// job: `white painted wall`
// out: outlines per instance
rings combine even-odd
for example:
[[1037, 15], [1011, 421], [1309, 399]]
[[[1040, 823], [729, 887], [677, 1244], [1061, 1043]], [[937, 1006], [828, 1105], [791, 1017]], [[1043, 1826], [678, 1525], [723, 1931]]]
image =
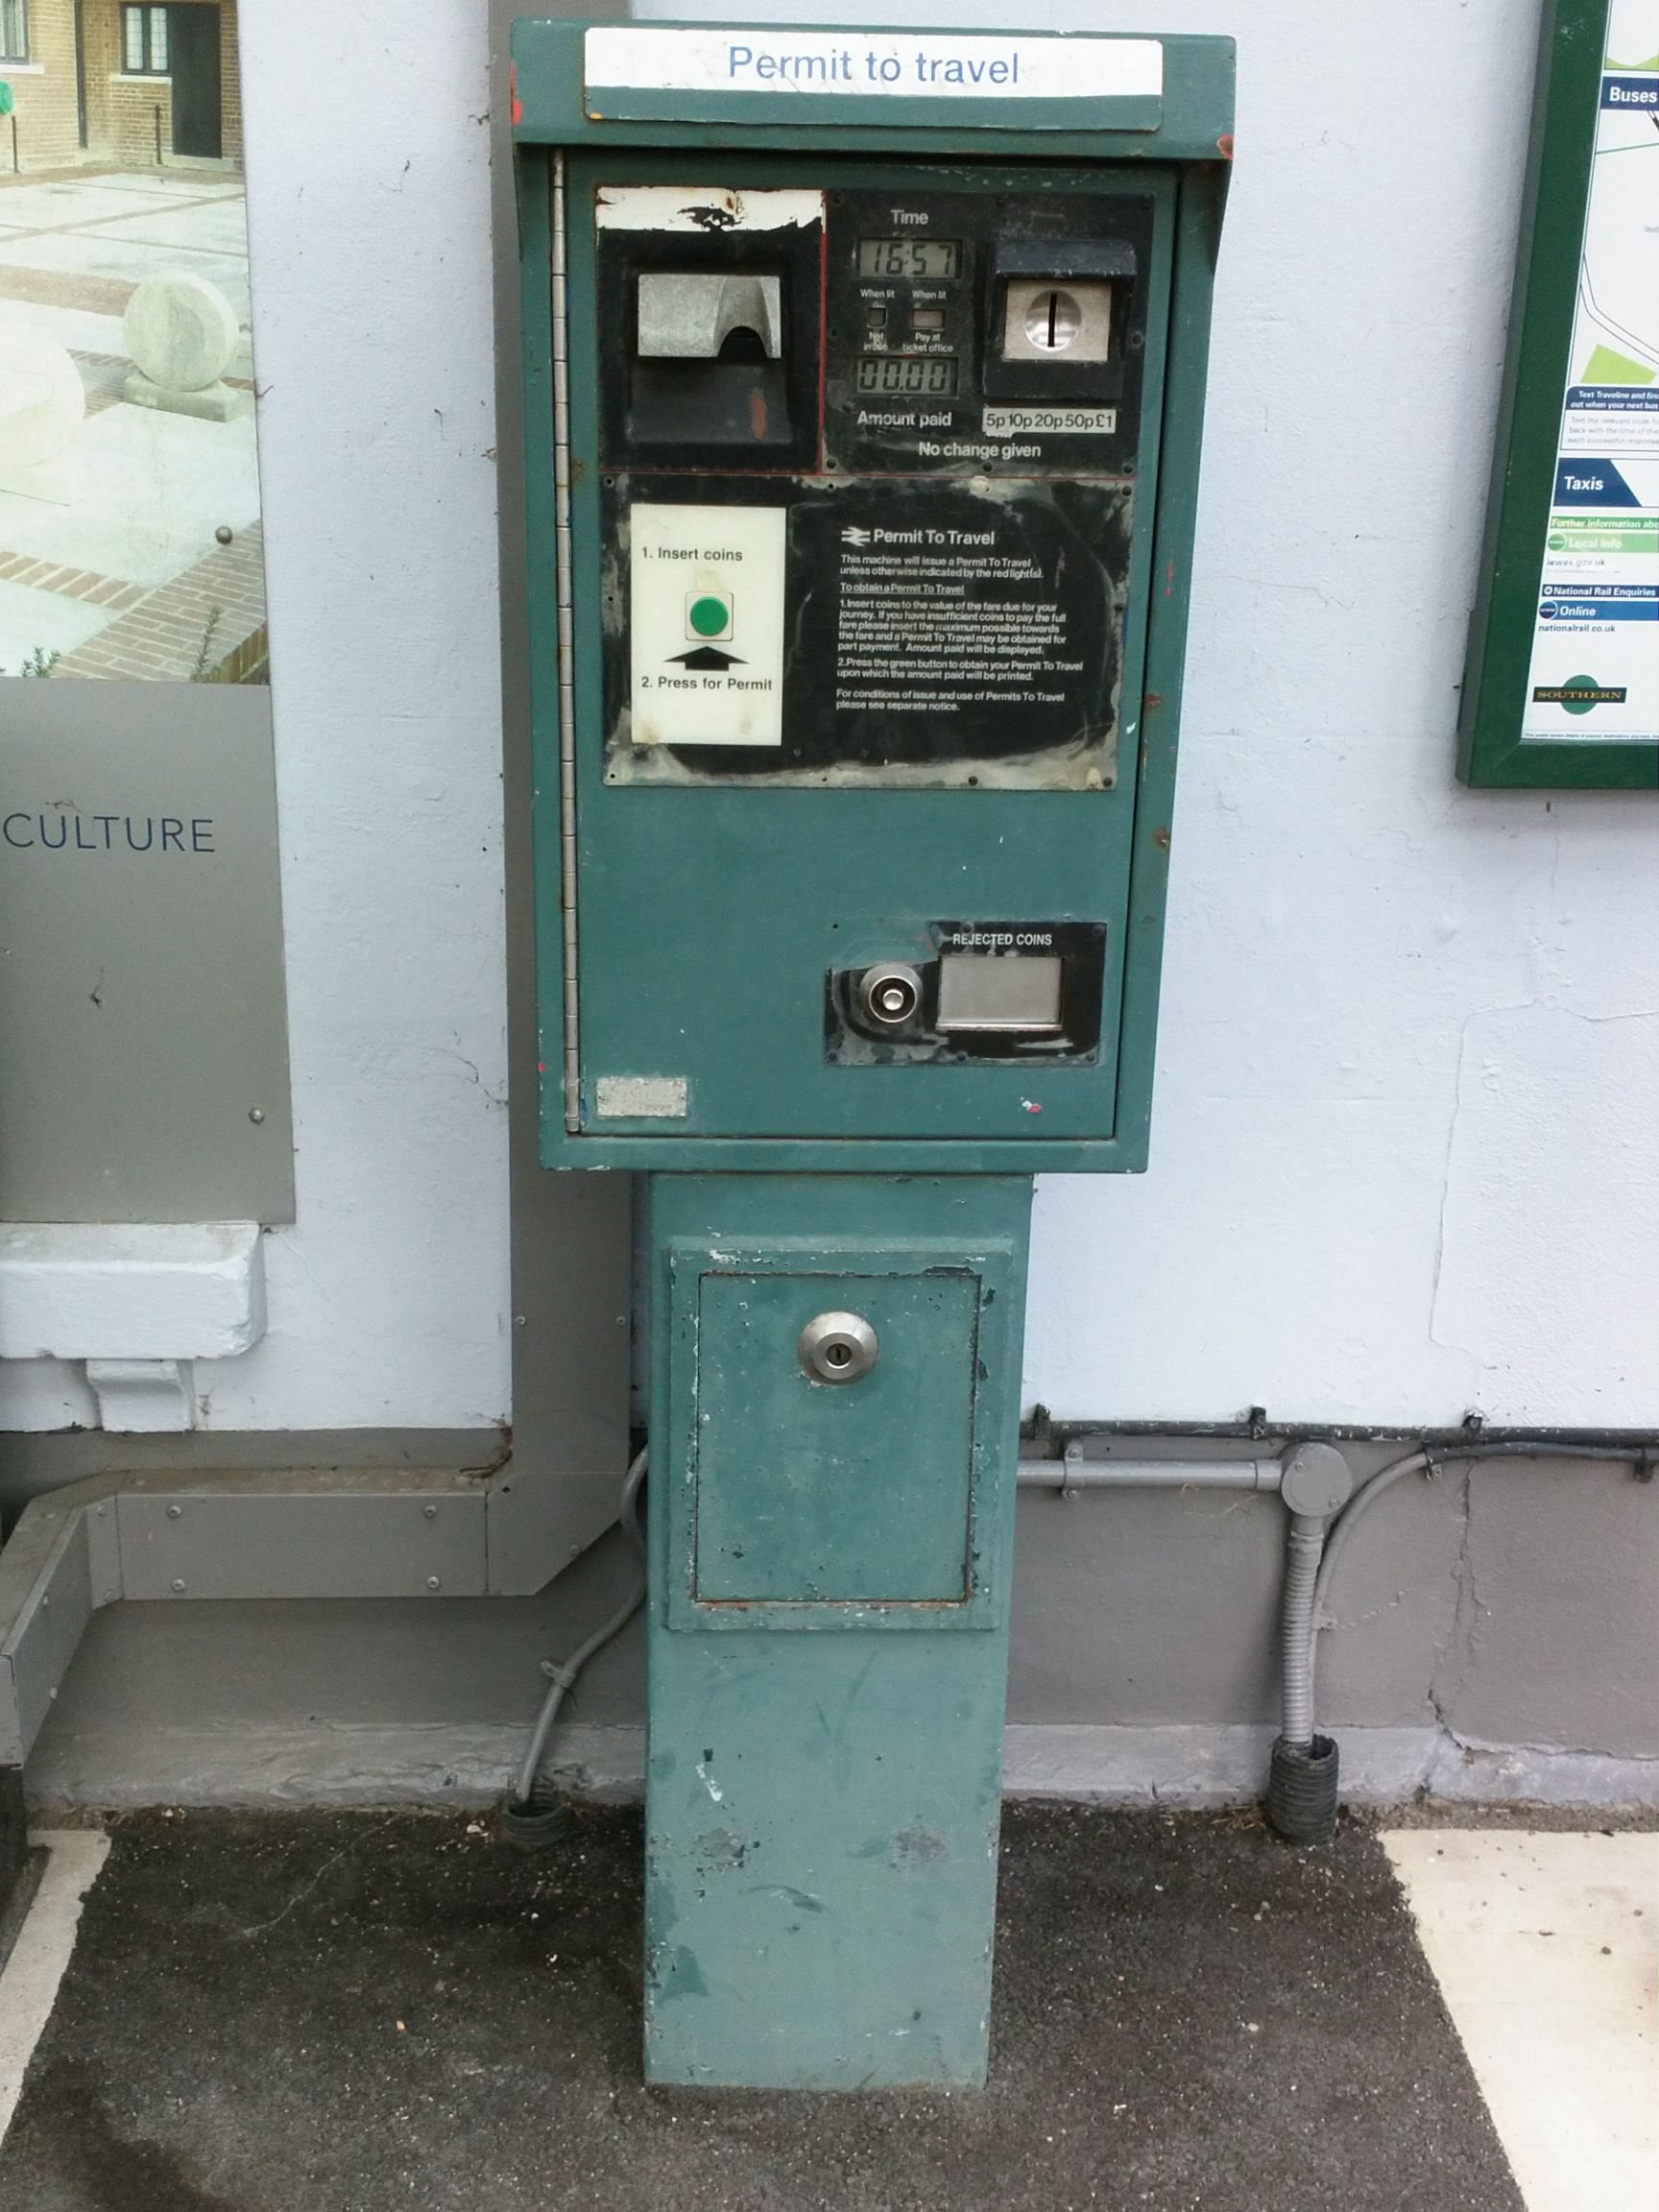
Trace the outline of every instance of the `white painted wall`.
[[487, 52], [483, 7], [454, 0], [412, 10], [396, 0], [241, 0], [244, 103], [297, 1153], [298, 1225], [268, 1239], [269, 1334], [247, 1358], [220, 1369], [208, 1416], [213, 1427], [489, 1424], [508, 1404], [505, 1041]]
[[[1642, 797], [1468, 795], [1452, 778], [1456, 692], [1483, 508], [1536, 34], [1533, 0], [1400, 0], [1387, 10], [1315, 9], [1288, 0], [1083, 0], [1043, 12], [1057, 28], [1233, 32], [1240, 43], [1238, 162], [1219, 282], [1151, 1173], [1040, 1189], [1026, 1390], [1067, 1416], [1225, 1417], [1252, 1402], [1306, 1418], [1634, 1423], [1659, 1414], [1654, 1282], [1659, 1248], [1657, 808]], [[299, 1225], [269, 1239], [269, 1336], [214, 1382], [212, 1427], [488, 1424], [507, 1410], [507, 1220], [484, 0], [242, 0], [249, 181], [299, 1166]], [[1002, 0], [876, 11], [894, 24], [1036, 19]], [[845, 8], [766, 10], [739, 12], [832, 21]]]
[[1232, 31], [1239, 41], [1238, 152], [1220, 272], [1176, 830], [1152, 1165], [1146, 1178], [1042, 1188], [1027, 1356], [1029, 1394], [1069, 1415], [1226, 1417], [1251, 1403], [1308, 1418], [1452, 1422], [1475, 1407], [1496, 1421], [1613, 1425], [1659, 1415], [1659, 811], [1647, 796], [1470, 794], [1452, 776], [1458, 683], [1484, 506], [1536, 37], [1532, 0], [1416, 1], [1373, 11], [1161, 0], [1158, 8], [1092, 7], [1097, 25]]
[[[297, 1160], [297, 1225], [267, 1237], [268, 1334], [242, 1358], [199, 1366], [204, 1427], [487, 1426], [506, 1416], [510, 1393], [505, 1018], [487, 37], [484, 1], [240, 0], [248, 200]], [[79, 1369], [34, 1360], [0, 1372], [0, 1426], [37, 1429], [97, 1419]]]

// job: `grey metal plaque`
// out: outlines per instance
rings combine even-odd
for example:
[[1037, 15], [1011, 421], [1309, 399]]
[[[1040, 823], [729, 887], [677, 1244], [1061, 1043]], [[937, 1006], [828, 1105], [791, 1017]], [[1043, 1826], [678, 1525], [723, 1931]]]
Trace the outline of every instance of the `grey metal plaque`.
[[71, 683], [0, 678], [0, 1220], [292, 1220], [293, 1170], [270, 691], [259, 685]]

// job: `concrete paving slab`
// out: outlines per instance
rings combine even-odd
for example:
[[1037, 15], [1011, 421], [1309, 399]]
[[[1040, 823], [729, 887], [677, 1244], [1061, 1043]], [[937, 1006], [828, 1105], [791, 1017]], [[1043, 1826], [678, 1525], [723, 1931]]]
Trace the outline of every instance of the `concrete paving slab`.
[[38, 650], [64, 655], [96, 635], [113, 618], [108, 609], [80, 600], [0, 581], [0, 674], [16, 675], [22, 672], [21, 663]]
[[116, 189], [109, 179], [84, 181], [23, 182], [0, 186], [0, 212], [7, 223], [37, 230], [55, 230], [108, 216], [132, 213], [136, 204], [147, 202], [160, 207], [169, 204], [174, 196], [135, 180]]
[[18, 269], [50, 271], [60, 276], [121, 280], [135, 284], [177, 269], [205, 277], [223, 291], [240, 320], [248, 320], [250, 293], [246, 264], [233, 255], [181, 246], [153, 247], [84, 229], [43, 232], [6, 241], [4, 263]]
[[648, 2091], [639, 2084], [639, 1820], [628, 1811], [581, 1809], [565, 1848], [522, 1858], [465, 1815], [136, 1815], [114, 1824], [109, 1860], [84, 1911], [80, 1942], [0, 2157], [0, 2201], [45, 2212], [380, 2212], [388, 2205], [496, 2212], [1519, 2212], [1520, 2202], [1378, 1839], [1348, 1823], [1327, 1853], [1280, 1847], [1245, 1820], [1022, 1806], [1006, 1821], [993, 2080], [984, 2095], [807, 2096]]
[[47, 303], [6, 299], [0, 301], [0, 322], [37, 329], [73, 350], [126, 354], [126, 346], [121, 316], [52, 305]]
[[1607, 2212], [1659, 2202], [1659, 1835], [1422, 1830], [1385, 1835], [1384, 1842], [1417, 1918], [1422, 1940], [1516, 2174], [1528, 2212]]
[[124, 192], [136, 198], [180, 200], [243, 197], [244, 187], [238, 172], [192, 169], [173, 172], [142, 171], [113, 171], [97, 173], [96, 183], [104, 190]]
[[252, 415], [226, 425], [123, 405], [90, 417], [78, 431], [71, 450], [88, 494], [68, 507], [0, 492], [0, 547], [157, 587], [210, 552], [219, 524], [239, 530], [258, 518], [259, 503], [255, 436]]
[[196, 204], [166, 205], [90, 224], [81, 235], [116, 238], [140, 246], [163, 248], [180, 247], [247, 257], [246, 206], [239, 196]]

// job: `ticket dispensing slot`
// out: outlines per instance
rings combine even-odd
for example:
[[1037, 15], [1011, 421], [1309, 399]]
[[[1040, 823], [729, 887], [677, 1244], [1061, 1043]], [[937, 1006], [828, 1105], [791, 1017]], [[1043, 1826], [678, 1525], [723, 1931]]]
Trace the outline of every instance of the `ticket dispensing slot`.
[[608, 456], [621, 465], [634, 453], [646, 466], [741, 466], [745, 448], [755, 456], [749, 466], [810, 465], [816, 441], [817, 329], [822, 196], [814, 192], [739, 194], [617, 185], [606, 188], [597, 210], [598, 302], [602, 329], [629, 334], [627, 373], [604, 397]]

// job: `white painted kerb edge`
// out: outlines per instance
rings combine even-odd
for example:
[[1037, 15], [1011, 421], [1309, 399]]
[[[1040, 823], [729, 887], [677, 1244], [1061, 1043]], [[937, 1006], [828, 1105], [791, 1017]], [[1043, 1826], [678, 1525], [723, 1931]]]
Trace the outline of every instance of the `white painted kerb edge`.
[[108, 1837], [87, 1830], [32, 1834], [31, 1845], [46, 1847], [49, 1855], [41, 1880], [0, 1980], [0, 2141], [10, 2127], [32, 2054], [47, 2023], [71, 1957], [84, 1899], [108, 1855]]

